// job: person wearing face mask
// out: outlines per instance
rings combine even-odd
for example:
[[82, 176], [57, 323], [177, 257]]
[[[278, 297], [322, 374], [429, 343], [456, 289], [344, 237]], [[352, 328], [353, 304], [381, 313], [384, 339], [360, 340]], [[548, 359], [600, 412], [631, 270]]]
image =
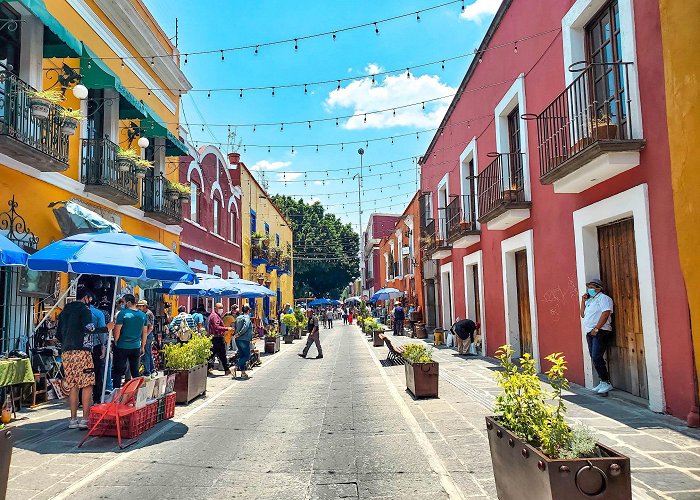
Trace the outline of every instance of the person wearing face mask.
[[613, 300], [607, 295], [603, 293], [603, 282], [598, 279], [592, 279], [587, 284], [587, 292], [582, 295], [580, 309], [583, 326], [586, 332], [586, 338], [592, 362], [600, 380], [599, 384], [592, 390], [600, 394], [606, 394], [614, 388], [610, 382], [610, 376], [604, 356], [613, 334], [611, 315], [613, 311]]
[[212, 359], [217, 356], [223, 368], [225, 375], [231, 375], [226, 353], [227, 353], [226, 344], [224, 336], [226, 333], [232, 331], [233, 327], [227, 327], [224, 323], [222, 317], [224, 313], [224, 308], [222, 303], [217, 303], [215, 306], [214, 311], [210, 314], [208, 324], [208, 330], [212, 337]]

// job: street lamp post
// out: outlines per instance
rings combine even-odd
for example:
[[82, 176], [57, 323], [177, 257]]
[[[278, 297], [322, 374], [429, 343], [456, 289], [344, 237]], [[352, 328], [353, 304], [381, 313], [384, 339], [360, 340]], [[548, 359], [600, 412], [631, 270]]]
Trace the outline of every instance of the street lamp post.
[[353, 178], [357, 177], [358, 181], [358, 236], [359, 240], [358, 249], [358, 253], [360, 276], [360, 293], [361, 295], [364, 284], [365, 275], [363, 254], [364, 254], [362, 233], [362, 186], [363, 164], [363, 156], [365, 152], [363, 148], [359, 148], [358, 153], [360, 156], [360, 169], [359, 174], [356, 174]]

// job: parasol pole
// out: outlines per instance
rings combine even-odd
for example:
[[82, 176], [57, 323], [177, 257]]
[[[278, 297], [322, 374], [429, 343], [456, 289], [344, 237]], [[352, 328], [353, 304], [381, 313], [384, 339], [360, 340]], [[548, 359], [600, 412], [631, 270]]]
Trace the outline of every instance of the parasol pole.
[[[104, 403], [106, 386], [107, 380], [107, 375], [111, 353], [112, 336], [112, 332], [110, 329], [108, 332], [108, 340], [106, 348], [104, 373], [103, 374], [102, 390], [100, 399], [101, 403]], [[115, 312], [118, 286], [120, 278], [119, 277], [115, 277], [114, 291], [113, 296], [111, 317], [110, 318], [110, 322], [115, 322]]]

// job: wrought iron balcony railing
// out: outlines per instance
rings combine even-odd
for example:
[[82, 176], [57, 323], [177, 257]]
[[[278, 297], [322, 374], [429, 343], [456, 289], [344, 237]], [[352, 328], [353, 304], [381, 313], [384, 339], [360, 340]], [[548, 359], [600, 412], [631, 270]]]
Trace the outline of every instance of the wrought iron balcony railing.
[[174, 199], [169, 199], [166, 195], [166, 190], [168, 185], [168, 181], [162, 174], [151, 177], [147, 175], [143, 180], [142, 191], [142, 209], [148, 216], [167, 224], [179, 224], [182, 220], [182, 201], [178, 198]]
[[530, 205], [525, 192], [523, 158], [523, 154], [519, 153], [510, 153], [500, 154], [482, 171], [477, 176], [479, 215], [479, 222], [487, 222], [510, 208], [526, 207]]
[[118, 204], [133, 205], [138, 201], [138, 180], [133, 169], [126, 172], [119, 170], [117, 163], [118, 146], [107, 139], [82, 139], [82, 162], [83, 182], [87, 191], [96, 193]]
[[629, 84], [629, 68], [632, 63], [616, 62], [590, 64], [584, 68], [579, 76], [536, 117], [537, 124], [540, 165], [540, 177], [543, 182], [550, 183], [562, 174], [552, 176], [553, 173], [592, 146], [596, 144], [611, 151], [639, 150], [643, 145], [642, 138], [636, 137], [632, 124], [632, 110], [630, 105]]
[[50, 104], [48, 118], [40, 119], [33, 116], [31, 108], [31, 95], [35, 90], [15, 75], [9, 71], [0, 71], [0, 145], [6, 154], [39, 170], [57, 172], [67, 170], [69, 153], [68, 136], [61, 133], [61, 106], [57, 104]]
[[459, 195], [453, 197], [446, 209], [447, 221], [447, 240], [451, 241], [458, 238], [466, 233], [476, 231], [476, 223], [474, 197], [470, 195]]

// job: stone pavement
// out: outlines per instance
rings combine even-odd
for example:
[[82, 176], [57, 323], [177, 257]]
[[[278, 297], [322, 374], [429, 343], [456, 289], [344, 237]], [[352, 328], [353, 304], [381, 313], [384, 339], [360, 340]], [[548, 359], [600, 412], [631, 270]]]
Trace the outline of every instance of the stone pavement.
[[[83, 433], [65, 429], [67, 412], [60, 404], [26, 413], [17, 430], [20, 439], [12, 459], [8, 497], [13, 500], [55, 498], [124, 498], [136, 499], [207, 498], [394, 498], [496, 498], [484, 422], [497, 391], [492, 375], [495, 364], [484, 358], [458, 358], [453, 350], [442, 348], [434, 353], [441, 364], [440, 399], [414, 400], [405, 390], [403, 366], [383, 366], [387, 348], [372, 348], [356, 326], [336, 326], [332, 331], [322, 330], [325, 359], [301, 359], [296, 356], [303, 344], [283, 345], [280, 353], [263, 358], [263, 366], [254, 370], [248, 382], [221, 376], [209, 378], [207, 397], [177, 408], [175, 419], [158, 425], [127, 450], [117, 450], [115, 438], [92, 439], [82, 450], [75, 447]], [[631, 456], [635, 498], [700, 498], [700, 433], [686, 429], [680, 421], [653, 413], [623, 401], [594, 397], [575, 389], [568, 395], [571, 417], [597, 428], [602, 441]], [[420, 342], [402, 337], [395, 342]]]

